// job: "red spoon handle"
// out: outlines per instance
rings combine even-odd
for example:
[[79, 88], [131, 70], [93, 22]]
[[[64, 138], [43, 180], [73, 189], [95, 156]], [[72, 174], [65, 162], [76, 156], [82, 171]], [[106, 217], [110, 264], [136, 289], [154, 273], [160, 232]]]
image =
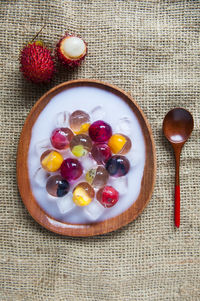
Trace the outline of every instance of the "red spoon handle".
[[175, 205], [174, 212], [175, 224], [178, 229], [180, 225], [180, 187], [181, 186], [177, 185], [175, 187]]

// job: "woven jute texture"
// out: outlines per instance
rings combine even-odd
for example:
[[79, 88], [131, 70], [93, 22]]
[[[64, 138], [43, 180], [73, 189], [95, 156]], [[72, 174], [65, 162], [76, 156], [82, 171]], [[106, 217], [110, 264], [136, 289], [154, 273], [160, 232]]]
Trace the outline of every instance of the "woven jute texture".
[[[53, 0], [41, 1], [1, 1], [0, 60], [1, 71], [0, 76], [0, 116], [1, 120], [0, 135], [0, 188], [0, 300], [46, 300], [82, 300], [124, 301], [159, 300], [200, 300], [200, 234], [199, 163], [200, 65], [200, 48], [199, 31], [200, 1], [188, 1], [124, 1], [120, 0], [100, 1]], [[44, 229], [31, 218], [24, 206], [18, 192], [16, 180], [16, 153], [21, 129], [29, 111], [40, 96], [56, 84], [72, 79], [79, 78], [99, 79], [119, 86], [132, 95], [144, 111], [151, 125], [157, 149], [157, 180], [153, 196], [148, 206], [139, 218], [127, 226], [117, 231], [106, 235], [90, 238], [72, 238], [59, 236]], [[39, 37], [52, 50], [61, 36], [67, 31], [81, 35], [88, 43], [88, 55], [81, 67], [72, 72], [61, 70], [50, 84], [39, 87], [26, 81], [19, 72], [19, 51], [40, 29], [45, 23], [46, 25]], [[171, 148], [163, 136], [161, 129], [164, 115], [171, 109], [179, 106], [188, 109], [193, 114], [195, 124], [192, 136], [184, 148], [181, 159], [181, 226], [179, 230], [175, 229], [173, 221], [174, 177], [174, 160]]]

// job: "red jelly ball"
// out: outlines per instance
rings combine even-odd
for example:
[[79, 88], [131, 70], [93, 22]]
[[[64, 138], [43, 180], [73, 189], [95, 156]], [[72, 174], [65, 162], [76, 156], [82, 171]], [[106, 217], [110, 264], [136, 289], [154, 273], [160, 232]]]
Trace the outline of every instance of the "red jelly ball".
[[111, 157], [111, 152], [110, 148], [107, 144], [103, 143], [97, 143], [99, 144], [94, 144], [92, 149], [91, 152], [92, 155], [95, 161], [99, 164], [105, 164], [107, 160]]
[[72, 131], [68, 128], [56, 128], [58, 129], [54, 129], [51, 135], [51, 142], [54, 148], [59, 149], [59, 150], [68, 148], [71, 141], [74, 135]]
[[62, 164], [60, 169], [61, 173], [61, 176], [68, 181], [72, 181], [78, 179], [82, 174], [83, 170], [81, 165], [77, 159], [67, 158], [69, 159], [65, 159]]
[[118, 202], [119, 198], [119, 194], [117, 190], [116, 190], [111, 186], [104, 186], [103, 188], [99, 189], [99, 191], [97, 193], [97, 199], [105, 208], [109, 208], [113, 206]]
[[109, 139], [112, 135], [112, 129], [110, 125], [105, 122], [101, 120], [98, 120], [91, 124], [91, 126], [89, 128], [89, 134], [92, 140], [96, 142], [105, 142], [109, 140]]

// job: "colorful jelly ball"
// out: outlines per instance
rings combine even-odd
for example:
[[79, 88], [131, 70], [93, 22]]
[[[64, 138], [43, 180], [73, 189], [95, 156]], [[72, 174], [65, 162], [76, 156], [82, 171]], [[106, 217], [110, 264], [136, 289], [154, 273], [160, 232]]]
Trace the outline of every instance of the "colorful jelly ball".
[[122, 134], [115, 134], [113, 135], [112, 135], [108, 142], [108, 144], [112, 152], [112, 153], [116, 154], [120, 154], [124, 155], [124, 154], [128, 153], [131, 148], [131, 146], [132, 144], [130, 139], [126, 136]]
[[123, 176], [127, 174], [130, 168], [130, 164], [128, 159], [124, 156], [118, 155], [114, 155], [108, 160], [106, 164], [106, 168], [109, 174], [114, 177], [119, 177]]
[[51, 135], [51, 142], [53, 147], [60, 150], [65, 149], [67, 149], [69, 146], [70, 142], [72, 139], [74, 135], [72, 131], [68, 128], [56, 128], [58, 129], [54, 129]]
[[70, 115], [69, 122], [71, 128], [75, 134], [87, 133], [85, 132], [87, 132], [90, 125], [90, 115], [85, 112], [80, 110], [76, 110], [78, 111], [75, 111]]
[[94, 144], [91, 151], [92, 156], [97, 163], [100, 164], [105, 164], [110, 157], [112, 156], [110, 148], [107, 144], [103, 143], [96, 143], [98, 144]]
[[97, 188], [99, 188], [105, 185], [106, 185], [107, 181], [108, 181], [109, 175], [106, 169], [102, 166], [98, 166], [97, 168], [90, 169], [86, 174], [86, 181], [94, 187]]
[[68, 181], [72, 181], [77, 179], [81, 176], [83, 171], [82, 168], [82, 167], [78, 160], [70, 158], [68, 158], [64, 160], [61, 166], [61, 176]]
[[72, 152], [74, 156], [79, 157], [85, 156], [87, 153], [91, 151], [92, 147], [92, 142], [89, 136], [88, 136], [84, 134], [81, 134], [74, 136], [70, 143], [70, 147], [71, 151]]
[[98, 120], [91, 124], [91, 126], [89, 128], [89, 134], [91, 138], [94, 142], [105, 142], [109, 140], [112, 135], [112, 129], [110, 125], [105, 122], [101, 120]]
[[119, 198], [119, 194], [117, 190], [116, 190], [111, 186], [106, 186], [102, 188], [97, 192], [97, 199], [105, 208], [109, 208], [113, 206], [118, 202]]
[[49, 194], [55, 197], [62, 197], [68, 193], [70, 188], [70, 186], [68, 182], [59, 175], [55, 175], [48, 178], [46, 186], [46, 189]]
[[74, 188], [73, 193], [73, 199], [74, 203], [78, 206], [87, 206], [93, 199], [95, 195], [94, 188], [93, 190], [92, 186], [85, 182], [81, 182], [83, 183], [80, 183]]
[[40, 161], [43, 168], [49, 172], [54, 172], [58, 170], [61, 166], [62, 162], [63, 164], [63, 159], [62, 155], [58, 152], [53, 150], [46, 150], [41, 156]]

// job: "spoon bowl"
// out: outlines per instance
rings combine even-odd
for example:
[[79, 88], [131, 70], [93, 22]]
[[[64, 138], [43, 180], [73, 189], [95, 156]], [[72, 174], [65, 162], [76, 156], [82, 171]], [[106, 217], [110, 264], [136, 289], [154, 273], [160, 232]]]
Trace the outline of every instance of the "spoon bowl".
[[191, 134], [194, 125], [193, 118], [190, 112], [184, 109], [180, 108], [176, 108], [168, 112], [164, 119], [163, 124], [163, 128], [164, 134], [167, 139], [170, 143], [177, 144], [181, 144], [185, 143]]
[[181, 150], [184, 144], [190, 136], [193, 129], [194, 123], [193, 118], [190, 112], [182, 108], [175, 108], [168, 112], [163, 121], [163, 131], [166, 138], [171, 144], [174, 150], [175, 159], [176, 163], [175, 186], [175, 204], [174, 211], [175, 223], [176, 227], [180, 227], [180, 191], [179, 174], [180, 158]]

